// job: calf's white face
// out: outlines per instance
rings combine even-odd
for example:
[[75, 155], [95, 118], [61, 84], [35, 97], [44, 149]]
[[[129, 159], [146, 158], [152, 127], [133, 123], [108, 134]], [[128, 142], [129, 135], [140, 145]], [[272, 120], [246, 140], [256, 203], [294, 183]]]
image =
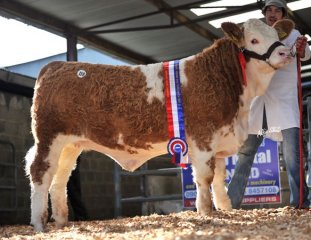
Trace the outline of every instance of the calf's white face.
[[249, 84], [248, 85], [244, 92], [249, 97], [247, 98], [263, 95], [269, 85], [273, 75], [277, 69], [289, 63], [292, 59], [289, 47], [283, 45], [278, 41], [285, 39], [290, 33], [294, 26], [294, 23], [290, 20], [281, 20], [275, 23], [272, 28], [263, 22], [257, 19], [251, 19], [245, 22], [242, 29], [231, 23], [223, 23], [222, 26], [226, 36], [230, 38], [240, 49], [245, 49], [244, 54], [246, 57], [246, 77]]
[[[279, 36], [277, 30], [273, 27], [271, 27], [261, 21], [255, 20], [256, 19], [251, 19], [245, 23], [243, 27], [244, 27], [244, 37], [245, 41], [244, 43], [245, 49], [258, 53], [260, 55], [266, 54], [268, 50], [275, 42], [279, 41]], [[277, 69], [287, 64], [291, 61], [290, 52], [289, 48], [284, 46], [279, 46], [274, 49], [268, 60], [271, 65], [272, 66]], [[287, 34], [283, 36], [288, 36], [289, 33], [285, 33]], [[292, 24], [289, 21], [288, 24]], [[273, 71], [273, 69], [270, 70]], [[270, 66], [265, 66], [268, 67]]]

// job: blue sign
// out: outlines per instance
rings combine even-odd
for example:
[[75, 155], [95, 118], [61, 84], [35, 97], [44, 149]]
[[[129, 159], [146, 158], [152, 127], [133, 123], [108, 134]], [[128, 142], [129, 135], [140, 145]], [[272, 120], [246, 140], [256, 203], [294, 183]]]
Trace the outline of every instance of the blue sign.
[[183, 202], [184, 208], [193, 208], [195, 207], [196, 193], [197, 195], [196, 186], [194, 182], [193, 183], [192, 170], [192, 165], [190, 165], [190, 166], [186, 168], [182, 168], [182, 174], [183, 198]]
[[[245, 193], [243, 201], [243, 204], [251, 204], [274, 203], [281, 203], [280, 184], [279, 163], [277, 142], [265, 138], [258, 150], [255, 156]], [[195, 208], [196, 191], [196, 187], [192, 179], [192, 168], [191, 167], [182, 170], [183, 189], [183, 199], [185, 208]], [[238, 155], [234, 155], [225, 159], [226, 163], [226, 170], [227, 174], [226, 183], [229, 183], [234, 173], [235, 166], [238, 159]]]

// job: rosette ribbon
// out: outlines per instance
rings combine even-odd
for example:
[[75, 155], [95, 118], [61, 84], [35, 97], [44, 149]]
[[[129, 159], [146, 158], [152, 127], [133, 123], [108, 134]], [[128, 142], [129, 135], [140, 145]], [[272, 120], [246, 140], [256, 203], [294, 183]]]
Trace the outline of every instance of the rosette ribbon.
[[168, 129], [169, 135], [168, 152], [172, 157], [172, 162], [182, 167], [187, 167], [187, 164], [191, 164], [188, 157], [188, 146], [185, 137], [184, 116], [183, 112], [182, 99], [180, 79], [180, 74], [179, 59], [174, 61], [164, 62], [163, 65], [165, 94], [166, 106]]

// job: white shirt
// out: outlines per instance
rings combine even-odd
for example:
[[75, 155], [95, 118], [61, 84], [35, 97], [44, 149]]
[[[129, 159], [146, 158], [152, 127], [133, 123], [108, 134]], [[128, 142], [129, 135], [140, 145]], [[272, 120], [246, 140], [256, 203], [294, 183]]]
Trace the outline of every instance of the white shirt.
[[[295, 56], [292, 62], [276, 71], [265, 94], [257, 97], [252, 101], [249, 118], [249, 134], [258, 134], [262, 133], [263, 111], [264, 106], [265, 106], [268, 129], [264, 136], [278, 141], [282, 141], [282, 137], [281, 130], [282, 130], [294, 127], [299, 127], [299, 111], [298, 100], [297, 77], [297, 61]], [[300, 32], [294, 29], [288, 37], [282, 41], [283, 44], [290, 47], [295, 43], [297, 38], [301, 35]], [[308, 43], [305, 49], [305, 57], [300, 59], [303, 61], [310, 59], [311, 54]]]

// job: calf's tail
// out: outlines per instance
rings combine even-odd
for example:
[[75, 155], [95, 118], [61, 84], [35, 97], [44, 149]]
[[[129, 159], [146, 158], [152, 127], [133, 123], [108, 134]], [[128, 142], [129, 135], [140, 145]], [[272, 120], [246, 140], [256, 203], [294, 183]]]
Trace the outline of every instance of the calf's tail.
[[30, 176], [30, 167], [35, 158], [36, 150], [37, 152], [37, 148], [35, 145], [31, 147], [27, 153], [25, 157], [25, 163], [26, 161], [25, 167], [25, 171], [27, 176]]

